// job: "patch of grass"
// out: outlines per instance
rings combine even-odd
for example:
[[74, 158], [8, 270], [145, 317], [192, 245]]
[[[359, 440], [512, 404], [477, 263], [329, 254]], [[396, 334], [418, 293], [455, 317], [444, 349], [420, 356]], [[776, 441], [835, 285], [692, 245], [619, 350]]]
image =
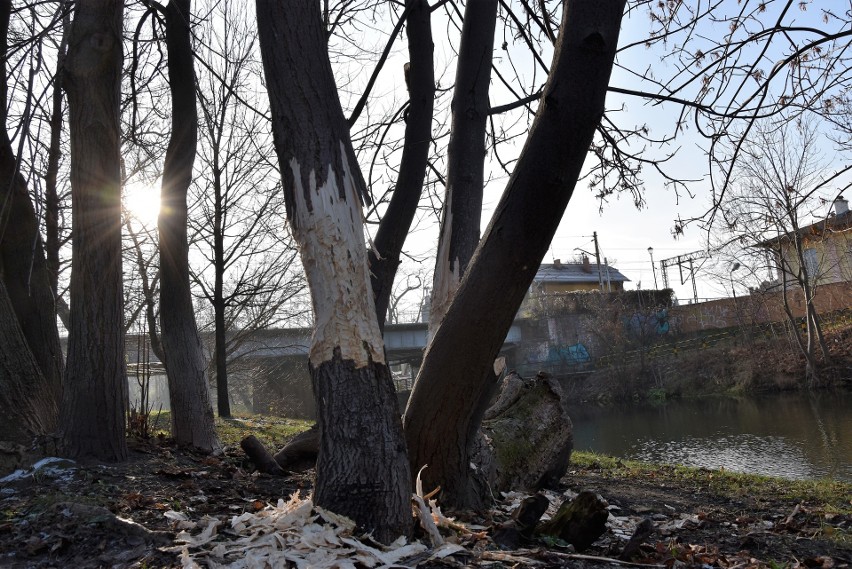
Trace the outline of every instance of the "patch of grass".
[[[269, 451], [275, 452], [294, 436], [310, 427], [314, 422], [302, 420], [268, 416], [244, 414], [234, 416], [230, 418], [216, 418], [216, 428], [222, 444], [237, 446], [243, 438], [249, 435], [255, 435]], [[156, 430], [154, 434], [170, 435], [170, 428], [171, 422], [170, 411], [153, 412], [149, 421]]]
[[791, 480], [773, 477], [675, 465], [663, 465], [620, 459], [590, 452], [578, 451], [572, 453], [571, 461], [574, 468], [598, 471], [609, 478], [651, 478], [660, 482], [668, 481], [681, 485], [685, 483], [724, 496], [749, 496], [759, 500], [773, 500], [784, 499], [807, 504], [829, 513], [852, 514], [852, 483], [830, 480]]
[[312, 421], [256, 415], [246, 415], [244, 416], [235, 416], [229, 419], [216, 418], [216, 425], [221, 441], [227, 445], [237, 445], [245, 436], [254, 435], [263, 443], [266, 448], [275, 452], [294, 436], [308, 429], [313, 425]]

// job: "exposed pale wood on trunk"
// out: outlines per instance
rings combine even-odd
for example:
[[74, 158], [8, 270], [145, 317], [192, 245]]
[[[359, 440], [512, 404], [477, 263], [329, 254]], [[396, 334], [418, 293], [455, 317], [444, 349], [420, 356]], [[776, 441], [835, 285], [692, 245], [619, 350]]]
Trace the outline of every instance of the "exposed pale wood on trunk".
[[300, 0], [282, 4], [273, 0], [257, 0], [260, 45], [270, 100], [275, 146], [282, 175], [287, 213], [299, 248], [312, 298], [315, 326], [309, 353], [310, 369], [317, 407], [320, 442], [314, 500], [318, 505], [349, 517], [384, 543], [411, 532], [410, 478], [397, 401], [390, 373], [384, 359], [384, 350], [369, 279], [361, 206], [366, 190], [348, 134], [348, 128], [341, 109], [328, 56], [319, 5], [311, 0]]
[[452, 105], [452, 124], [448, 151], [447, 182], [431, 299], [429, 333], [431, 338], [445, 314], [479, 241], [484, 179], [486, 121], [490, 107], [489, 93], [498, 0], [483, 0], [466, 4]]

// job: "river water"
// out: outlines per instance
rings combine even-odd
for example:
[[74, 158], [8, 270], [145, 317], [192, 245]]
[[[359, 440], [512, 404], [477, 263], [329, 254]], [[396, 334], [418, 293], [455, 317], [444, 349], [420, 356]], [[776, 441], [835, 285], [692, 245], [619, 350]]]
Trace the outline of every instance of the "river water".
[[659, 405], [636, 405], [617, 407], [577, 406], [570, 409], [574, 425], [574, 445], [576, 450], [589, 450], [621, 458], [728, 470], [798, 479], [827, 478], [852, 482], [852, 391], [813, 393], [786, 393], [744, 398], [718, 398], [670, 401]]

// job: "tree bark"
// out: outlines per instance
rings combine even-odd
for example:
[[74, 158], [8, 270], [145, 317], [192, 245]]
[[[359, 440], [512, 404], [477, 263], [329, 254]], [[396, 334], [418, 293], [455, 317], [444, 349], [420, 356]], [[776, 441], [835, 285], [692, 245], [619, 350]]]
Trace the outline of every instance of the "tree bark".
[[484, 169], [486, 124], [489, 108], [489, 91], [498, 0], [484, 0], [466, 4], [451, 112], [452, 122], [448, 153], [447, 184], [434, 275], [430, 311], [429, 334], [433, 336], [451, 301], [479, 242], [484, 180]]
[[161, 196], [161, 211], [158, 217], [160, 260], [160, 311], [163, 360], [168, 379], [171, 410], [172, 433], [177, 442], [208, 451], [221, 448], [216, 432], [202, 345], [195, 319], [190, 287], [187, 230], [187, 192], [191, 182], [197, 144], [197, 120], [195, 90], [195, 76], [190, 31], [191, 0], [170, 0], [165, 10], [169, 81], [172, 100], [172, 131], [164, 162]]
[[482, 507], [484, 498], [474, 488], [469, 469], [471, 444], [475, 441], [494, 381], [493, 364], [518, 309], [555, 232], [578, 179], [591, 142], [602, 115], [625, 2], [621, 0], [597, 1], [565, 0], [562, 27], [542, 101], [524, 149], [482, 241], [448, 311], [430, 343], [406, 410], [404, 424], [413, 471], [428, 463], [429, 467], [424, 473], [426, 487], [442, 486], [442, 502], [451, 507]]
[[220, 417], [227, 418], [231, 417], [228, 383], [226, 325], [226, 302], [224, 296], [224, 278], [226, 266], [224, 236], [224, 224], [225, 208], [224, 189], [222, 183], [222, 173], [219, 163], [219, 153], [217, 148], [213, 160], [214, 219], [213, 238], [214, 274], [213, 299], [212, 304], [214, 312], [214, 363], [216, 372], [217, 408]]
[[389, 542], [412, 531], [410, 500], [411, 482], [397, 401], [387, 365], [370, 284], [360, 199], [368, 198], [338, 99], [328, 55], [319, 6], [314, 0], [295, 0], [284, 5], [273, 0], [257, 0], [260, 45], [270, 100], [274, 140], [282, 177], [287, 214], [299, 247], [312, 298], [315, 326], [308, 358], [317, 407], [320, 442], [314, 498], [315, 504], [352, 518], [363, 530], [372, 531], [379, 541]]
[[[45, 380], [43, 387], [49, 391], [44, 395], [53, 399], [55, 408], [61, 396], [61, 382], [63, 371], [63, 357], [56, 324], [55, 304], [37, 218], [25, 181], [18, 168], [19, 164], [7, 132], [7, 108], [8, 100], [5, 55], [8, 51], [8, 33], [11, 8], [11, 0], [1, 0], [0, 5], [0, 32], [4, 57], [0, 81], [0, 179], [0, 272], [10, 301], [26, 342]], [[56, 426], [55, 417], [44, 426], [51, 430]]]
[[60, 425], [64, 451], [68, 456], [113, 461], [126, 460], [125, 421], [128, 390], [125, 361], [121, 236], [119, 102], [123, 56], [122, 41], [123, 3], [119, 0], [79, 0], [76, 6], [66, 62], [65, 86], [69, 101], [71, 152], [72, 218], [71, 322]]
[[371, 281], [380, 329], [384, 329], [395, 276], [400, 263], [401, 252], [420, 200], [428, 161], [435, 92], [433, 53], [434, 48], [431, 27], [431, 8], [427, 0], [406, 0], [409, 61], [408, 73], [409, 107], [406, 116], [405, 141], [397, 181], [388, 208], [383, 216], [369, 253]]
[[29, 349], [8, 296], [3, 280], [0, 278], [0, 345], [4, 346], [0, 352], [0, 434], [0, 440], [11, 441], [29, 446], [34, 436], [49, 433], [54, 429], [58, 412], [56, 398], [46, 381]]

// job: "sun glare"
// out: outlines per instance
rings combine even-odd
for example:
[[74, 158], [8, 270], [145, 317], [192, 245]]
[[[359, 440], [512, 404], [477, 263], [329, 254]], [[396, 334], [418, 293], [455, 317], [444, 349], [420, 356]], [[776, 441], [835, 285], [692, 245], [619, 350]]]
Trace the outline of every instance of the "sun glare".
[[123, 199], [125, 207], [130, 215], [138, 221], [147, 226], [156, 225], [160, 207], [160, 187], [154, 186], [143, 183], [130, 183], [125, 186]]

